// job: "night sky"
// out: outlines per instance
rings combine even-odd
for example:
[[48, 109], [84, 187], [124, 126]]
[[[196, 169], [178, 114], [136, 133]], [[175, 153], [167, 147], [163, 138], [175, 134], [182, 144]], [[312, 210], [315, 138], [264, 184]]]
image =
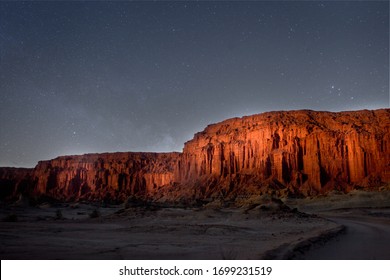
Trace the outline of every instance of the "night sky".
[[311, 1], [283, 2], [84, 2], [0, 2], [0, 166], [34, 166], [38, 160], [54, 158], [59, 155], [123, 151], [181, 151], [184, 143], [208, 124], [234, 117], [276, 110], [305, 109], [333, 111], [382, 108], [389, 107], [389, 2], [352, 1], [340, 2], [317, 2]]

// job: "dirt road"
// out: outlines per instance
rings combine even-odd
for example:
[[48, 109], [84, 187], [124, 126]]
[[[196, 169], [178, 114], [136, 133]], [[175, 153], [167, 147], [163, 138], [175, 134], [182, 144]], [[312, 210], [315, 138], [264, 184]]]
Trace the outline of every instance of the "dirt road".
[[303, 254], [296, 257], [300, 259], [347, 259], [358, 260], [381, 259], [390, 260], [390, 216], [389, 209], [380, 210], [376, 209], [356, 212], [352, 211], [325, 214], [321, 216], [342, 225], [346, 227], [345, 233], [340, 235], [320, 246], [314, 246]]

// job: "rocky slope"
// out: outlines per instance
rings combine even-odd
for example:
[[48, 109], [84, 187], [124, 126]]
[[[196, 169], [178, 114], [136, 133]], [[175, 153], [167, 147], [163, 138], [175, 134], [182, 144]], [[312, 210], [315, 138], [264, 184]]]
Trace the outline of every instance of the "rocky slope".
[[[171, 200], [220, 198], [231, 199], [249, 196], [254, 194], [273, 193], [277, 195], [296, 194], [308, 196], [326, 193], [333, 190], [348, 191], [356, 187], [373, 188], [390, 181], [390, 109], [372, 110], [334, 113], [304, 110], [298, 111], [280, 111], [226, 120], [220, 123], [210, 125], [203, 131], [195, 134], [194, 138], [186, 143], [182, 153], [119, 153], [93, 154], [78, 156], [66, 156], [38, 163], [34, 170], [25, 175], [9, 171], [0, 170], [0, 177], [17, 178], [7, 182], [9, 190], [13, 185], [13, 190], [5, 193], [13, 194], [23, 191], [36, 196], [45, 195], [64, 200], [109, 200], [122, 201], [131, 195], [147, 199], [167, 199]], [[16, 187], [17, 181], [24, 177], [24, 188]]]

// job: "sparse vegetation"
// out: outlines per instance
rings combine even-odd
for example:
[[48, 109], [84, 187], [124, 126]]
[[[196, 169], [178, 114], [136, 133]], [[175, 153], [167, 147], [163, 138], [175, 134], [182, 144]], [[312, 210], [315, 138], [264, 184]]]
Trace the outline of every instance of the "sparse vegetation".
[[55, 219], [58, 220], [64, 219], [62, 212], [60, 209], [58, 209], [56, 210]]
[[94, 209], [90, 215], [88, 216], [91, 218], [97, 218], [101, 216], [100, 211], [98, 209]]

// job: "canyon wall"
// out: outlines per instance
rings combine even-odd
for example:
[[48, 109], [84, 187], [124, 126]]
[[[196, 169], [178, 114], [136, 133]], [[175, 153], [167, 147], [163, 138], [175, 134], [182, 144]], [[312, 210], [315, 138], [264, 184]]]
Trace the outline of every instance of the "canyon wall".
[[326, 193], [333, 190], [348, 191], [354, 188], [374, 188], [390, 181], [390, 109], [372, 110], [334, 113], [304, 110], [298, 111], [280, 111], [226, 120], [220, 123], [210, 125], [203, 131], [195, 134], [194, 138], [186, 143], [182, 153], [120, 153], [90, 154], [78, 156], [64, 156], [48, 161], [42, 161], [32, 170], [25, 170], [18, 173], [16, 169], [0, 168], [1, 188], [7, 185], [4, 195], [14, 195], [20, 191], [37, 196], [43, 195], [66, 201], [71, 200], [94, 200], [123, 201], [128, 197], [137, 197], [154, 200], [162, 199], [166, 200], [224, 198], [232, 198], [254, 194], [273, 193], [277, 195], [296, 194], [308, 196]]
[[52, 160], [39, 162], [34, 170], [33, 175], [37, 181], [34, 187], [34, 194], [50, 196], [60, 200], [86, 200], [93, 201], [97, 200], [118, 201], [123, 201], [130, 196], [135, 196], [145, 198], [152, 197], [158, 192], [161, 187], [171, 185], [177, 173], [176, 166], [180, 157], [180, 153], [129, 153], [88, 154], [77, 156], [63, 156]]
[[20, 168], [4, 167], [0, 167], [0, 200], [5, 199], [9, 197], [17, 197], [21, 193], [25, 193], [29, 191], [33, 188], [34, 184], [33, 176], [32, 175], [34, 170], [29, 168]]
[[[272, 187], [279, 189], [287, 188], [289, 192], [310, 195], [325, 193], [335, 189], [347, 191], [356, 186], [369, 187], [377, 186], [382, 182], [390, 182], [390, 109], [372, 111], [368, 110], [336, 113], [308, 111], [310, 110], [272, 112], [240, 118], [230, 119], [217, 124], [209, 125], [204, 131], [197, 133], [193, 139], [185, 144], [183, 155], [182, 181], [206, 181], [218, 186], [223, 194], [234, 193], [262, 192], [260, 189]], [[205, 193], [216, 193], [205, 185]]]

